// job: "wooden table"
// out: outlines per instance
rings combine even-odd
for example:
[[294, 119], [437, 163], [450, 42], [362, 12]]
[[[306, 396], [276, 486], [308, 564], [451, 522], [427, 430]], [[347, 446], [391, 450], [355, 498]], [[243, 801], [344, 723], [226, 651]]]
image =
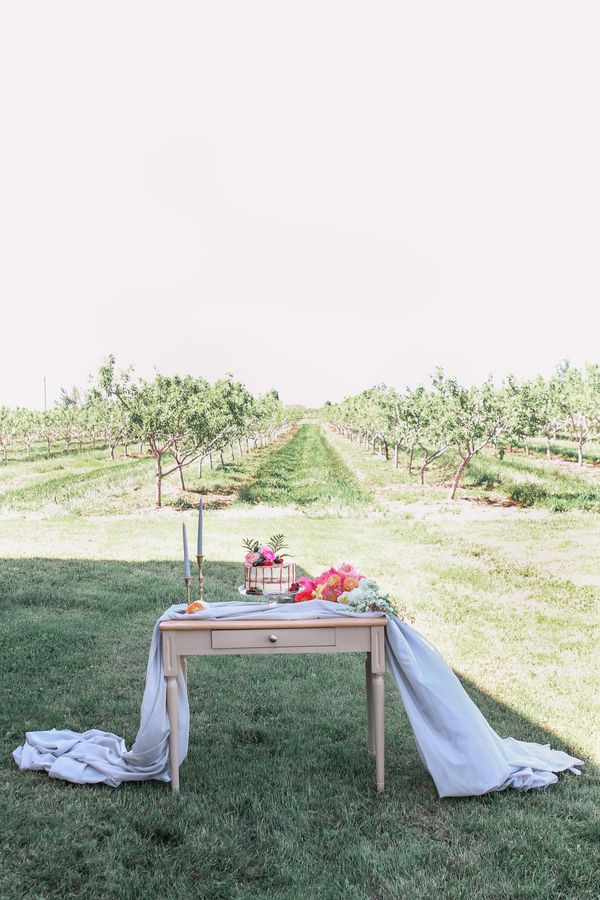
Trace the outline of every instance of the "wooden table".
[[299, 620], [166, 620], [160, 623], [164, 672], [167, 679], [167, 709], [170, 723], [169, 754], [172, 790], [177, 792], [179, 788], [178, 700], [177, 675], [181, 668], [187, 686], [187, 657], [245, 654], [327, 653], [366, 652], [365, 664], [369, 754], [375, 757], [377, 791], [384, 791], [384, 706], [385, 630], [387, 623], [386, 617], [360, 618], [331, 617]]

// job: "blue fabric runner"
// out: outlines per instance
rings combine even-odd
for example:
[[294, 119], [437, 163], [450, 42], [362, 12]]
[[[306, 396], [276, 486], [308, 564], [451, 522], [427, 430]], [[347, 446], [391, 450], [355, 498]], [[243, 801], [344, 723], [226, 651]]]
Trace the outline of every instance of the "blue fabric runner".
[[[567, 770], [580, 775], [576, 768], [582, 761], [548, 746], [499, 737], [473, 702], [435, 647], [406, 622], [390, 617], [386, 631], [386, 666], [400, 694], [412, 728], [419, 754], [441, 797], [478, 795], [510, 787], [523, 791], [547, 786], [557, 781], [556, 773]], [[166, 709], [166, 682], [162, 664], [159, 622], [168, 619], [193, 618], [185, 613], [185, 604], [169, 607], [154, 626], [149, 654], [139, 730], [133, 748], [127, 752], [124, 738], [94, 729], [81, 733], [63, 729], [27, 733], [25, 743], [12, 753], [20, 769], [44, 770], [52, 777], [81, 784], [102, 783], [115, 787], [126, 781], [158, 780], [169, 781], [168, 750], [169, 724]], [[383, 613], [357, 613], [342, 604], [315, 600], [296, 604], [277, 604], [239, 602], [210, 604], [208, 610], [193, 615], [196, 619], [296, 619], [339, 616], [372, 617]], [[178, 679], [180, 764], [187, 755], [189, 732], [189, 709], [185, 685], [181, 674]]]

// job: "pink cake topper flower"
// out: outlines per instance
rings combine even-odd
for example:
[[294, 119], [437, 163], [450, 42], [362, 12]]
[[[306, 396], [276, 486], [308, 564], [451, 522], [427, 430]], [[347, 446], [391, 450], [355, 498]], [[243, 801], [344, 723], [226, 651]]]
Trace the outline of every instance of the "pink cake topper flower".
[[251, 566], [258, 560], [259, 556], [258, 552], [249, 551], [245, 557], [245, 561], [246, 565]]
[[264, 546], [259, 548], [259, 551], [263, 558], [265, 562], [273, 563], [275, 557], [275, 553], [270, 547]]

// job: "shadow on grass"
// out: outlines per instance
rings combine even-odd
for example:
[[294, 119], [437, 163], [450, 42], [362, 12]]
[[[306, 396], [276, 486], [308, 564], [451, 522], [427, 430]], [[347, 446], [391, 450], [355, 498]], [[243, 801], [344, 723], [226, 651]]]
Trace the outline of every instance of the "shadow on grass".
[[[130, 784], [114, 792], [101, 787], [78, 787], [17, 770], [9, 755], [27, 730], [68, 727], [79, 731], [95, 727], [125, 735], [129, 746], [136, 733], [152, 624], [167, 606], [182, 599], [181, 565], [174, 562], [13, 559], [0, 562], [1, 667], [0, 712], [3, 745], [1, 782], [6, 809], [0, 836], [8, 863], [0, 874], [0, 896], [44, 895], [59, 890], [61, 896], [194, 896], [197, 883], [205, 885], [204, 897], [364, 897], [487, 896], [485, 884], [507, 882], [494, 896], [545, 895], [544, 891], [583, 897], [593, 874], [583, 860], [597, 847], [598, 831], [594, 810], [600, 794], [597, 774], [588, 767], [581, 781], [565, 776], [552, 790], [526, 797], [510, 792], [478, 798], [440, 801], [422, 765], [394, 686], [387, 680], [387, 794], [375, 795], [373, 764], [366, 751], [363, 667], [361, 654], [201, 657], [190, 661], [191, 742], [188, 757], [182, 768], [182, 796], [173, 799], [167, 784]], [[567, 737], [550, 732], [463, 679], [467, 691], [499, 734], [550, 744], [577, 754]], [[208, 560], [205, 567], [205, 593], [210, 600], [236, 600], [242, 565]], [[583, 847], [579, 855], [568, 850], [574, 840]]]

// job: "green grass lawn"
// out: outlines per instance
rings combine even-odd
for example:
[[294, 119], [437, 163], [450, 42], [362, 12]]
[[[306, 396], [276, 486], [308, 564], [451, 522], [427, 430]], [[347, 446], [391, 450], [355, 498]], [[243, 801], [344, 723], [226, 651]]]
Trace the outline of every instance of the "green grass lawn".
[[[440, 801], [419, 759], [402, 706], [388, 678], [386, 697], [386, 793], [376, 795], [372, 760], [367, 756], [362, 661], [358, 655], [200, 658], [190, 661], [191, 741], [178, 799], [161, 783], [84, 788], [16, 770], [9, 754], [27, 731], [51, 727], [102, 728], [124, 735], [129, 746], [136, 734], [151, 627], [163, 608], [182, 598], [181, 521], [193, 530], [195, 513], [173, 506], [180, 495], [173, 489], [171, 506], [153, 511], [150, 471], [130, 505], [128, 476], [114, 465], [96, 482], [80, 482], [80, 494], [44, 499], [44, 482], [57, 476], [52, 468], [34, 479], [42, 499], [0, 506], [0, 713], [1, 755], [0, 898], [374, 898], [596, 898], [600, 875], [600, 735], [598, 652], [600, 593], [600, 517], [592, 511], [552, 511], [438, 500], [438, 487], [403, 486], [393, 468], [313, 426], [304, 426], [285, 443], [244, 457], [237, 472], [205, 474], [207, 490], [232, 490], [232, 506], [208, 509], [205, 517], [206, 589], [211, 600], [234, 599], [242, 574], [241, 538], [251, 530], [284, 532], [301, 570], [314, 575], [329, 563], [350, 560], [377, 578], [415, 612], [417, 628], [437, 644], [498, 733], [559, 746], [587, 760], [582, 778], [566, 775], [546, 791], [522, 795], [514, 792]], [[104, 480], [114, 512], [101, 511], [91, 486]], [[25, 468], [38, 463], [15, 463], [7, 491], [17, 489]], [[76, 455], [62, 461], [62, 473], [77, 472]]]
[[332, 507], [355, 505], [369, 499], [369, 494], [361, 488], [354, 476], [331, 445], [322, 429], [312, 424], [303, 424], [290, 441], [279, 448], [276, 453], [270, 454], [257, 470], [253, 481], [241, 487], [239, 494], [239, 501], [254, 504], [313, 506], [318, 512], [331, 515]]

